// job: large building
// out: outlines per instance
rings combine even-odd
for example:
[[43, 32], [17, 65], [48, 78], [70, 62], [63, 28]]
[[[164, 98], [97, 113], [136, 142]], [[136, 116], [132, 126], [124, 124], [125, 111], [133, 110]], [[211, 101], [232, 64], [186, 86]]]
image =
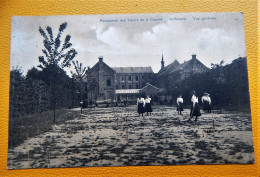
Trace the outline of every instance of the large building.
[[[171, 83], [180, 81], [196, 73], [201, 73], [210, 70], [196, 58], [196, 55], [192, 55], [191, 59], [181, 64], [176, 60], [170, 64], [164, 67], [164, 60], [162, 55], [161, 66], [161, 70], [155, 75], [151, 67], [110, 67], [103, 61], [103, 57], [99, 57], [99, 61], [91, 68], [88, 69], [87, 74], [87, 81], [88, 99], [93, 101], [112, 100], [118, 101], [131, 100], [135, 100], [140, 93], [144, 92], [152, 96], [158, 93], [159, 88], [167, 89], [167, 86], [171, 85]], [[153, 83], [154, 85], [149, 84]], [[156, 85], [157, 87], [153, 86]]]
[[154, 73], [151, 67], [114, 67], [112, 68], [116, 73], [116, 89], [139, 89], [145, 86], [145, 83], [150, 82], [152, 79], [154, 75]]
[[[91, 68], [88, 69], [87, 74], [87, 79], [88, 85], [87, 83], [88, 96], [89, 100], [121, 100], [129, 97], [129, 99], [135, 99], [141, 91], [141, 89], [147, 85], [154, 77], [154, 73], [151, 67], [117, 67], [111, 68], [103, 61], [103, 57], [99, 57], [99, 61]], [[158, 88], [155, 89], [158, 90]]]

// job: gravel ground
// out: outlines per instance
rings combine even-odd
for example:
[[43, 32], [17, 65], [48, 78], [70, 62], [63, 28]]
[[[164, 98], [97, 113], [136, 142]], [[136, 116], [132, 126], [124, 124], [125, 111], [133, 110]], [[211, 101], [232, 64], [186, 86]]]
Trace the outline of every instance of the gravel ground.
[[[240, 112], [230, 112], [223, 110], [214, 111], [211, 113], [203, 113], [196, 123], [194, 120], [189, 121], [189, 110], [185, 109], [182, 115], [177, 115], [176, 108], [165, 106], [156, 106], [151, 116], [138, 117], [135, 106], [127, 107], [103, 108], [89, 108], [84, 110], [80, 117], [67, 121], [63, 124], [53, 126], [51, 131], [45, 133], [26, 140], [20, 145], [14, 148], [8, 150], [8, 169], [41, 168], [74, 167], [89, 166], [125, 166], [148, 165], [178, 165], [201, 164], [249, 164], [254, 163], [254, 152], [253, 145], [250, 113]], [[74, 111], [80, 111], [80, 109], [74, 109]]]

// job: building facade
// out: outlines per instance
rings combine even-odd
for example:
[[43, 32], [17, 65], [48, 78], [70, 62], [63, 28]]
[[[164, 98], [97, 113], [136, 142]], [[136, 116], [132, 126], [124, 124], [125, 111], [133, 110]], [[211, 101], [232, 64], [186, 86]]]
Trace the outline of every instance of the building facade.
[[116, 74], [116, 89], [139, 89], [145, 86], [146, 83], [151, 81], [154, 75], [154, 73], [151, 67], [114, 67], [111, 69], [115, 70]]
[[[99, 57], [99, 61], [91, 68], [88, 68], [87, 73], [87, 86], [88, 100], [97, 101], [116, 101], [133, 100], [137, 98], [137, 96], [143, 92], [149, 95], [154, 95], [158, 93], [159, 88], [163, 88], [167, 89], [167, 86], [171, 85], [188, 77], [194, 74], [199, 73], [205, 72], [209, 70], [207, 67], [196, 58], [196, 55], [192, 55], [191, 59], [181, 64], [176, 60], [170, 64], [164, 67], [164, 61], [162, 56], [161, 65], [161, 70], [155, 75], [151, 67], [115, 67], [111, 68], [103, 61], [103, 57]], [[154, 85], [148, 84], [153, 83]], [[153, 86], [156, 85], [157, 87]]]
[[115, 80], [116, 76], [116, 72], [105, 63], [103, 61], [103, 57], [99, 57], [99, 62], [95, 64], [92, 68], [88, 69], [87, 74], [87, 81], [88, 99], [91, 100], [96, 100], [94, 101], [101, 100], [113, 100], [116, 98], [115, 91], [115, 84], [116, 86]]
[[88, 99], [94, 101], [100, 101], [104, 100], [109, 101], [117, 100], [118, 101], [122, 99], [128, 98], [136, 98], [136, 95], [139, 94], [140, 89], [142, 88], [149, 82], [153, 79], [154, 73], [151, 67], [117, 67], [111, 68], [103, 61], [103, 57], [99, 57], [99, 61], [91, 68], [88, 69], [87, 74], [87, 81]]

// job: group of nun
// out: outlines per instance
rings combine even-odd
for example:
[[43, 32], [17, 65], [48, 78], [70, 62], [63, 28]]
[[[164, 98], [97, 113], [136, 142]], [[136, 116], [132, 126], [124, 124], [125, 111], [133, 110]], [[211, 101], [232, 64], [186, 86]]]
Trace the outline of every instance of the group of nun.
[[[151, 103], [151, 99], [148, 95], [146, 98], [142, 98], [140, 95], [137, 100], [137, 104], [139, 116], [144, 114], [146, 112], [148, 116], [150, 112], [150, 116], [152, 111]], [[195, 91], [192, 92], [191, 100], [190, 117], [189, 121], [194, 117], [195, 117], [195, 121], [197, 121], [198, 117], [202, 115], [201, 114], [199, 106], [199, 101]], [[201, 101], [203, 105], [203, 110], [208, 111], [206, 112], [211, 113], [211, 109], [212, 109], [211, 105], [211, 101], [210, 94], [209, 94], [205, 92], [201, 99]], [[181, 94], [177, 99], [177, 109], [178, 115], [182, 115], [183, 107], [183, 99]]]

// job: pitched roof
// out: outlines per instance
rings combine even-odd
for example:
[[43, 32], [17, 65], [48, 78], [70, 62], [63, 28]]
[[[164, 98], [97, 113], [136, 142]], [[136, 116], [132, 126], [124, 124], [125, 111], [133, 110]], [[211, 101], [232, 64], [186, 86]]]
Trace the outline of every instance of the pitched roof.
[[[87, 70], [88, 73], [90, 73], [97, 67], [99, 71], [100, 67], [99, 69], [100, 66], [98, 61], [93, 67]], [[105, 67], [112, 72], [116, 72], [104, 62], [102, 60], [103, 66], [104, 67]]]
[[181, 64], [176, 60], [173, 61], [173, 62], [165, 67], [161, 70], [159, 71], [158, 76], [160, 76], [166, 74], [167, 74], [173, 70], [178, 66]]
[[150, 86], [156, 89], [160, 89], [156, 87], [149, 83], [147, 83], [146, 86], [145, 86], [142, 88], [140, 89], [142, 90], [147, 87]]
[[116, 71], [116, 73], [154, 73], [151, 67], [112, 67], [112, 69]]
[[173, 73], [181, 69], [185, 68], [185, 66], [186, 66], [193, 63], [195, 61], [199, 63], [207, 68], [207, 67], [196, 58], [195, 59], [191, 59], [179, 65], [167, 74]]
[[[167, 66], [157, 74], [159, 75], [157, 76], [168, 75], [177, 71], [184, 68], [188, 65], [193, 63], [195, 61], [199, 63], [207, 68], [207, 67], [196, 58], [195, 59], [191, 59], [181, 64], [179, 64], [179, 63], [176, 59], [174, 62]], [[175, 62], [176, 61], [178, 62]]]

